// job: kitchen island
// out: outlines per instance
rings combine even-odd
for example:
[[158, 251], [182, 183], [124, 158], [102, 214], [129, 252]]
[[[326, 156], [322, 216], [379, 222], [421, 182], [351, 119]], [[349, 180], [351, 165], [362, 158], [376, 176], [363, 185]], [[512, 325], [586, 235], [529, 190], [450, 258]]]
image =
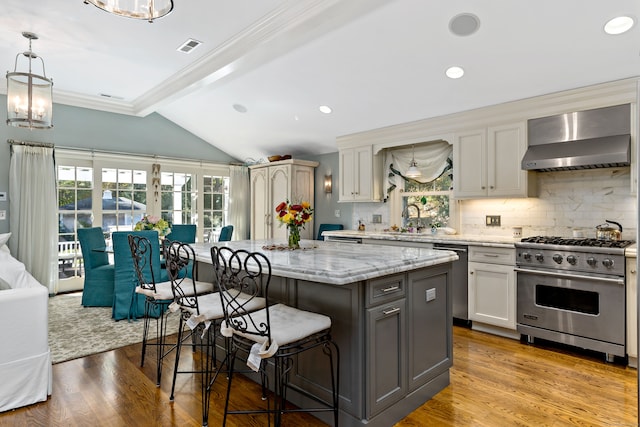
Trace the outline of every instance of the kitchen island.
[[[262, 252], [268, 257], [272, 267], [270, 296], [283, 303], [330, 316], [332, 320], [332, 336], [340, 349], [340, 426], [391, 426], [417, 408], [449, 384], [449, 372], [452, 362], [451, 264], [458, 257], [454, 252], [419, 248], [385, 247], [316, 241], [301, 241], [301, 249], [292, 251], [276, 247], [284, 242], [262, 241], [221, 242], [216, 245]], [[329, 377], [326, 372], [324, 358], [319, 349], [317, 353], [306, 354], [298, 359], [291, 381], [322, 398], [329, 400]], [[194, 244], [200, 280], [212, 280], [210, 244]], [[306, 405], [302, 397], [292, 392], [286, 397], [295, 404]], [[329, 423], [329, 414], [320, 413], [318, 417]]]

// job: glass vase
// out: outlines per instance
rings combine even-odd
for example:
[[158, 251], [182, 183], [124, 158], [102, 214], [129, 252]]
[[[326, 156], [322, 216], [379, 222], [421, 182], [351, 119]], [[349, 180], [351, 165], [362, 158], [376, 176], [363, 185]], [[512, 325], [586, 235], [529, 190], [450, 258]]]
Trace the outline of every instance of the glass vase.
[[298, 225], [295, 225], [291, 224], [289, 225], [288, 226], [288, 247], [291, 249], [298, 249], [300, 248], [299, 244], [300, 240], [300, 229]]

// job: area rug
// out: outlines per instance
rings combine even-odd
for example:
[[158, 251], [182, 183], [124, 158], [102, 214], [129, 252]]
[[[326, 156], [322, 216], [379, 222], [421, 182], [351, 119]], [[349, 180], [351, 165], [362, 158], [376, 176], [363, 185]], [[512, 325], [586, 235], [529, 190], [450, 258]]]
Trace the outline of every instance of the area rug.
[[[49, 343], [53, 363], [58, 363], [110, 350], [137, 343], [142, 341], [143, 327], [143, 320], [139, 319], [135, 321], [121, 320], [116, 322], [111, 317], [111, 307], [82, 307], [81, 302], [81, 293], [59, 295], [49, 298]], [[179, 318], [178, 313], [171, 313], [168, 318], [168, 325], [167, 329], [169, 334], [177, 333]], [[155, 337], [155, 322], [153, 322], [151, 332]]]

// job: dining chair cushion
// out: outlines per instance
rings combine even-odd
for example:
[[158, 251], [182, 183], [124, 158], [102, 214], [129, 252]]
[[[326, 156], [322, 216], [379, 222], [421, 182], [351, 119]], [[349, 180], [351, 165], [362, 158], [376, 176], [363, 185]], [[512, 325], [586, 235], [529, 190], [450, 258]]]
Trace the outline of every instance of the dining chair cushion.
[[[156, 291], [154, 292], [150, 289], [145, 289], [139, 286], [136, 287], [136, 293], [142, 294], [146, 296], [154, 298], [156, 300], [170, 300], [174, 299], [171, 280], [155, 284]], [[213, 292], [214, 288], [213, 283], [199, 281], [195, 281], [195, 292], [200, 295]], [[183, 292], [184, 296], [194, 296], [194, 288], [192, 279], [186, 278], [182, 283], [184, 290]]]
[[[278, 350], [279, 346], [287, 345], [312, 335], [326, 330], [331, 327], [331, 320], [328, 316], [298, 309], [284, 304], [277, 304], [268, 308], [272, 342], [270, 347], [266, 348], [267, 337], [243, 332], [232, 327], [227, 326], [226, 321], [222, 323], [220, 329], [222, 335], [228, 337], [236, 334], [262, 345], [262, 349], [259, 353], [262, 358], [270, 357]], [[240, 323], [250, 325], [267, 325], [266, 308], [261, 310], [239, 317]], [[249, 315], [252, 320], [248, 319]]]

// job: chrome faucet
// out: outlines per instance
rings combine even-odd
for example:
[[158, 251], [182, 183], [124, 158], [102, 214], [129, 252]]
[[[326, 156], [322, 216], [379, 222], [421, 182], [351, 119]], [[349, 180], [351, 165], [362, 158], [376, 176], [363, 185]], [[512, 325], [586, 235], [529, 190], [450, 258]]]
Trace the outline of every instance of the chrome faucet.
[[408, 204], [403, 211], [401, 215], [404, 219], [408, 220], [409, 216], [409, 209], [410, 207], [414, 207], [416, 209], [418, 218], [416, 227], [418, 230], [423, 227], [421, 225], [420, 209], [418, 205], [416, 204]]

